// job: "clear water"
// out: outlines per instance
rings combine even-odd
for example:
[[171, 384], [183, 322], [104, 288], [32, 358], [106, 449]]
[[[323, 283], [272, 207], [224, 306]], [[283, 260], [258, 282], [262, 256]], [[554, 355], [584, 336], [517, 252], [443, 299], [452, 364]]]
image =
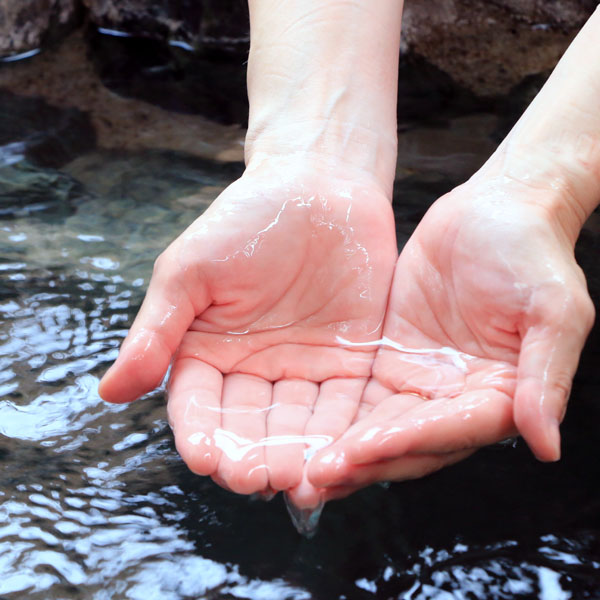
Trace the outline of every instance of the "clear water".
[[[599, 441], [600, 333], [597, 326], [584, 353], [563, 432], [563, 461], [550, 466], [537, 463], [521, 443], [486, 448], [467, 461], [422, 480], [371, 488], [325, 507], [317, 534], [309, 541], [296, 533], [280, 495], [268, 503], [234, 495], [189, 472], [175, 451], [161, 389], [129, 406], [106, 405], [96, 394], [97, 381], [113, 358], [142, 298], [154, 258], [239, 171], [239, 167], [158, 151], [123, 154], [89, 151], [55, 170], [34, 165], [13, 145], [0, 158], [0, 326], [0, 598], [12, 599], [255, 599], [260, 600], [398, 598], [596, 598], [600, 593], [600, 467], [596, 458]], [[481, 139], [497, 126], [495, 116], [477, 115], [420, 128], [413, 124], [405, 131], [405, 160], [399, 167], [397, 214], [399, 244], [403, 243], [429, 204], [464, 176], [465, 164], [483, 159], [486, 148], [464, 145], [470, 134]], [[577, 250], [597, 306], [600, 295], [600, 228], [592, 221], [583, 233]]]

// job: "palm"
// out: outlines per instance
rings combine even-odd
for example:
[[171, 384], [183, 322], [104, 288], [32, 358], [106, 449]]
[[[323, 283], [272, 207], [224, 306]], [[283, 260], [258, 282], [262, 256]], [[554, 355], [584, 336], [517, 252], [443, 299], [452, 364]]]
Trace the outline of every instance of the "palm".
[[[377, 480], [414, 478], [470, 455], [477, 448], [515, 434], [519, 430], [542, 459], [551, 457], [549, 434], [544, 427], [545, 403], [568, 387], [573, 369], [564, 367], [562, 381], [544, 382], [543, 377], [568, 353], [577, 357], [590, 324], [589, 301], [581, 272], [539, 210], [520, 199], [518, 188], [511, 202], [495, 196], [484, 201], [472, 185], [456, 189], [451, 195], [438, 201], [419, 226], [398, 260], [384, 327], [384, 337], [373, 366], [373, 376], [367, 386], [353, 426], [341, 440], [309, 465], [309, 477], [316, 485], [362, 486]], [[525, 190], [531, 201], [532, 190]]]
[[[120, 380], [139, 381], [142, 390], [154, 388], [159, 367], [177, 349], [169, 383], [169, 413], [179, 452], [193, 471], [213, 476], [218, 483], [242, 494], [271, 489], [288, 489], [300, 483], [307, 445], [318, 448], [336, 439], [350, 426], [374, 361], [374, 348], [343, 348], [335, 341], [341, 336], [362, 344], [379, 338], [395, 257], [393, 222], [388, 201], [379, 191], [333, 179], [308, 184], [310, 178], [285, 178], [286, 185], [273, 186], [272, 179], [282, 180], [281, 172], [244, 177], [229, 188], [202, 217], [177, 239], [159, 260], [144, 306], [124, 347]], [[157, 318], [166, 313], [169, 326], [156, 327]], [[148, 351], [148, 340], [158, 337], [155, 350]], [[141, 351], [143, 361], [126, 360]]]

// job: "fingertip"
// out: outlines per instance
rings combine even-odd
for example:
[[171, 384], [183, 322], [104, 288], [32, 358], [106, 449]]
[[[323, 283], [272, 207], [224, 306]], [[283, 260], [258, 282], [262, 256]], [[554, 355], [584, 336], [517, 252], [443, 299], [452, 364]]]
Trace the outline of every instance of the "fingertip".
[[148, 368], [143, 364], [129, 365], [121, 363], [110, 367], [101, 380], [98, 387], [98, 392], [101, 398], [106, 401], [112, 403], [119, 404], [132, 402], [147, 393], [153, 390], [160, 385], [166, 373], [167, 367], [155, 369]]
[[315, 455], [309, 462], [306, 469], [308, 481], [314, 486], [320, 488], [325, 488], [338, 485], [346, 476], [349, 467], [349, 463], [346, 457], [346, 452], [335, 449], [328, 448], [323, 451]]
[[[519, 385], [515, 396], [514, 411], [514, 421], [519, 433], [526, 442], [537, 459], [543, 462], [557, 462], [561, 456], [561, 440], [559, 428], [559, 420], [556, 416], [546, 414], [548, 410], [555, 410], [559, 403], [552, 403], [544, 404], [541, 400], [543, 396], [541, 383], [534, 378], [530, 378]], [[564, 402], [561, 408], [564, 414]]]
[[223, 477], [230, 489], [237, 494], [245, 495], [249, 495], [260, 492], [269, 488], [268, 468], [267, 465], [261, 464], [248, 469], [245, 465], [238, 465], [230, 471], [228, 475]]
[[110, 381], [110, 367], [99, 381], [98, 388], [98, 393], [102, 400], [109, 402], [113, 402], [112, 397], [110, 394], [110, 383], [106, 383]]
[[132, 394], [132, 389], [120, 381], [119, 368], [113, 365], [106, 372], [100, 381], [98, 387], [98, 393], [103, 400], [110, 403], [118, 404], [127, 403], [137, 399], [138, 396]]
[[300, 510], [307, 510], [316, 509], [323, 501], [323, 490], [319, 489], [311, 483], [305, 475], [298, 485], [286, 491], [286, 496], [293, 506]]
[[196, 432], [184, 438], [175, 431], [175, 442], [177, 450], [182, 459], [190, 470], [197, 475], [206, 476], [212, 475], [216, 470], [219, 462], [220, 452], [216, 447], [213, 438], [202, 432]]
[[527, 440], [533, 452], [537, 459], [543, 462], [557, 462], [561, 457], [561, 439], [558, 421], [549, 417], [542, 426], [542, 435], [532, 443]]

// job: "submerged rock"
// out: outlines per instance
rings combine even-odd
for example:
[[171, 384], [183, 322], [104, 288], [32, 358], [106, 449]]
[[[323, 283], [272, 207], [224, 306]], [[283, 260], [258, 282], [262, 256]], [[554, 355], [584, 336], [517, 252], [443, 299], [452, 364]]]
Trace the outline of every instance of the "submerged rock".
[[82, 190], [81, 184], [68, 175], [55, 170], [37, 167], [27, 162], [22, 162], [0, 168], [0, 219], [9, 219], [41, 213], [46, 215], [67, 216], [74, 211], [74, 200], [81, 196]]

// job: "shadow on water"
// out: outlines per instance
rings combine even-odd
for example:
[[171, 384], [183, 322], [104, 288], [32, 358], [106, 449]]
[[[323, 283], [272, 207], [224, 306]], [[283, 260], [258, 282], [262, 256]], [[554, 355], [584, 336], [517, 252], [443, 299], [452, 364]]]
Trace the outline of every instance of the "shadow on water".
[[[47, 124], [33, 119], [1, 144], [24, 143], [0, 169], [0, 597], [10, 599], [250, 599], [533, 598], [595, 598], [600, 592], [600, 468], [595, 458], [598, 447], [600, 328], [596, 326], [585, 349], [563, 430], [564, 457], [559, 464], [545, 465], [535, 462], [522, 442], [483, 449], [467, 461], [421, 480], [368, 489], [326, 507], [316, 537], [307, 541], [295, 533], [280, 497], [267, 503], [233, 495], [188, 472], [175, 451], [160, 389], [132, 406], [105, 405], [97, 395], [97, 379], [112, 360], [142, 298], [155, 256], [240, 172], [241, 167], [162, 151], [118, 153], [97, 149], [83, 127], [66, 150], [55, 163], [44, 159], [52, 144], [40, 155], [27, 150], [33, 131], [38, 141]], [[415, 121], [405, 123], [399, 140], [404, 152], [395, 189], [399, 243], [403, 243], [432, 201], [460, 181], [483, 160], [505, 123], [480, 107], [468, 116], [451, 111], [424, 127]], [[595, 303], [600, 306], [600, 229], [591, 222], [580, 238], [576, 254], [586, 273]], [[24, 105], [18, 97], [1, 108], [5, 119]], [[48, 107], [47, 122], [62, 123], [69, 115]]]

